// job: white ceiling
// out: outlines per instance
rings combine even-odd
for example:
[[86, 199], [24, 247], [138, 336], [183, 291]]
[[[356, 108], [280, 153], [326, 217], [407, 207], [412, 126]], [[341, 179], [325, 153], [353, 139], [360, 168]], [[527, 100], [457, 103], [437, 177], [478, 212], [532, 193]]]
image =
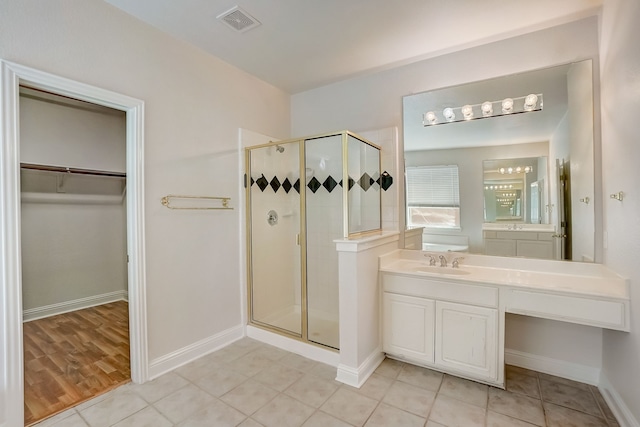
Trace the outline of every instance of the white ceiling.
[[[394, 67], [458, 50], [560, 24], [596, 13], [603, 0], [538, 0], [529, 2], [510, 0], [212, 0], [105, 0], [111, 4], [165, 32], [194, 45], [271, 84], [293, 94], [356, 76]], [[215, 18], [237, 4], [263, 24], [244, 33], [237, 32]]]

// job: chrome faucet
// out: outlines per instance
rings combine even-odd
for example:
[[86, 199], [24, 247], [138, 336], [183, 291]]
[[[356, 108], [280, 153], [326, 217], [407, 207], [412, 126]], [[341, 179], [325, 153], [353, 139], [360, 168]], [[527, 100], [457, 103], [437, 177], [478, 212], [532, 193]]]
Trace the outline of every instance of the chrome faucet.
[[444, 255], [440, 255], [439, 257], [440, 261], [440, 266], [443, 267], [447, 267], [447, 260], [445, 256]]
[[465, 258], [461, 257], [457, 257], [453, 259], [452, 264], [452, 268], [458, 268], [459, 266], [460, 261], [461, 261]]
[[429, 254], [424, 254], [425, 257], [429, 257], [429, 266], [436, 266], [436, 259], [433, 255]]

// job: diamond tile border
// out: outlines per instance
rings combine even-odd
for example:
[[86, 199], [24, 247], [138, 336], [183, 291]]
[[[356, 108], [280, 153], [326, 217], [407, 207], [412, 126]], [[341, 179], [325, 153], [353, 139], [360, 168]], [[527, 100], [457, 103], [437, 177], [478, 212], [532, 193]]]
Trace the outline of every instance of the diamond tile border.
[[[357, 181], [350, 177], [347, 183], [350, 191], [356, 184], [365, 192], [373, 188], [375, 189], [380, 188], [386, 192], [393, 184], [393, 177], [385, 170], [379, 177], [375, 178], [365, 172]], [[293, 187], [298, 194], [300, 191], [300, 181], [299, 179], [292, 185], [288, 177], [281, 181], [276, 175], [269, 181], [263, 173], [255, 180], [252, 176], [249, 183], [252, 187], [255, 183], [262, 193], [269, 187], [276, 193], [282, 188], [288, 194]], [[314, 194], [323, 188], [330, 194], [337, 186], [343, 187], [343, 179], [338, 182], [330, 175], [322, 182], [314, 176], [309, 180], [307, 186]]]

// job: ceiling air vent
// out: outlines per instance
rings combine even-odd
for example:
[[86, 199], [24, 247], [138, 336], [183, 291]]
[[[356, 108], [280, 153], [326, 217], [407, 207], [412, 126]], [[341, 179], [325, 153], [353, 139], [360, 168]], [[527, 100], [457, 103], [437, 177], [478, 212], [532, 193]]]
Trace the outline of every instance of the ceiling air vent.
[[260, 25], [260, 22], [238, 6], [234, 6], [234, 7], [223, 13], [217, 16], [217, 19], [220, 20], [235, 30], [239, 32], [245, 32]]

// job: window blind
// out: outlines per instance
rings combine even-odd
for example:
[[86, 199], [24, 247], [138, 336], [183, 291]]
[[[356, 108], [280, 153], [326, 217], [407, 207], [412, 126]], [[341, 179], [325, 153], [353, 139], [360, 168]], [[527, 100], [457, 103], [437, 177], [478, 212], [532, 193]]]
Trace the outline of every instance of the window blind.
[[407, 197], [409, 206], [440, 207], [459, 207], [459, 186], [458, 165], [447, 165], [445, 166], [429, 166], [407, 167]]

